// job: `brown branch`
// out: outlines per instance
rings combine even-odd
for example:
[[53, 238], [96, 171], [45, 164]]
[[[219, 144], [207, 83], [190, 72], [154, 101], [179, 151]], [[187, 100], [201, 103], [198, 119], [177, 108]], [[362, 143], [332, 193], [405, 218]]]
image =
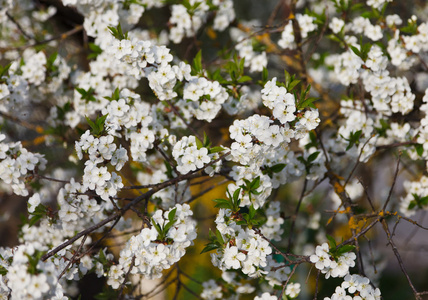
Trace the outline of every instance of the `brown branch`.
[[6, 15], [9, 20], [13, 22], [18, 29], [22, 34], [25, 37], [29, 40], [36, 40], [34, 36], [32, 36], [26, 32], [20, 24], [10, 13], [6, 11]]
[[67, 271], [72, 264], [77, 261], [76, 258], [79, 254], [79, 253], [83, 246], [87, 238], [87, 235], [85, 235], [82, 240], [82, 241], [79, 246], [77, 250], [73, 255], [71, 259], [70, 259], [68, 263], [61, 273], [58, 278], [58, 280], [62, 278], [62, 277]]
[[393, 240], [387, 223], [386, 220], [382, 219], [382, 224], [387, 237], [388, 242], [391, 247], [393, 252], [396, 257], [399, 264], [401, 270], [405, 276], [412, 290], [416, 300], [422, 300], [420, 293], [418, 293], [411, 280], [404, 266], [404, 264], [402, 260], [398, 250]]
[[401, 153], [399, 153], [399, 155], [397, 159], [396, 168], [394, 175], [393, 181], [390, 189], [389, 192], [388, 196], [383, 206], [382, 210], [384, 211], [386, 208], [392, 196], [392, 194], [395, 184], [396, 183], [399, 170], [399, 166], [401, 155]]
[[200, 169], [198, 169], [187, 174], [179, 176], [164, 182], [160, 183], [145, 193], [137, 197], [125, 206], [118, 212], [110, 216], [96, 224], [82, 231], [74, 236], [74, 237], [63, 243], [41, 257], [40, 259], [44, 261], [75, 241], [81, 237], [90, 233], [110, 222], [114, 220], [118, 220], [132, 207], [143, 200], [148, 199], [154, 194], [159, 191], [178, 182], [194, 178], [201, 176], [199, 172], [204, 170], [207, 167], [221, 160], [230, 154], [228, 151], [227, 153], [221, 156], [217, 159], [212, 161]]
[[292, 221], [290, 228], [289, 236], [288, 241], [287, 252], [290, 252], [292, 246], [292, 242], [295, 224], [300, 207], [303, 200], [307, 185], [308, 181], [306, 177], [305, 175], [305, 177], [304, 184], [302, 190], [299, 200], [294, 213], [291, 217]]
[[55, 40], [64, 40], [72, 35], [73, 35], [83, 30], [83, 25], [79, 25], [74, 28], [64, 33], [60, 34], [48, 39], [30, 44], [17, 47], [10, 47], [0, 48], [0, 52], [5, 52], [13, 50], [25, 50], [25, 49], [45, 44], [47, 44]]

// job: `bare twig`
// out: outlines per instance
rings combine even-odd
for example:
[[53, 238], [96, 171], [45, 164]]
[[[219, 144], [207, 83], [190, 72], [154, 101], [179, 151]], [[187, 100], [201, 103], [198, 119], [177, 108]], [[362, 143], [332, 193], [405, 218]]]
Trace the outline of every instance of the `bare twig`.
[[291, 217], [292, 221], [290, 228], [289, 236], [288, 241], [287, 252], [289, 252], [291, 251], [293, 235], [294, 231], [295, 224], [300, 207], [303, 200], [307, 185], [308, 180], [307, 179], [305, 175], [305, 178], [301, 194], [297, 205], [294, 213]]

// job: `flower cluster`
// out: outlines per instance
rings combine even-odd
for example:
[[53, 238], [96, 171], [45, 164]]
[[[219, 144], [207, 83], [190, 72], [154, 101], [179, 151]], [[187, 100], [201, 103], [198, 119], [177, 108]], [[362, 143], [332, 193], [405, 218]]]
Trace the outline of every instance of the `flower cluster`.
[[380, 289], [372, 287], [368, 278], [356, 274], [352, 275], [349, 274], [344, 277], [344, 281], [342, 282], [341, 286], [337, 286], [334, 294], [330, 297], [325, 297], [324, 300], [337, 300], [341, 299], [352, 300], [360, 300], [364, 299], [371, 300], [378, 300], [382, 299]]
[[315, 264], [315, 267], [320, 270], [324, 274], [326, 278], [333, 277], [342, 277], [346, 276], [349, 272], [349, 268], [355, 266], [355, 261], [356, 257], [355, 253], [351, 252], [346, 252], [336, 258], [332, 258], [329, 251], [329, 246], [326, 242], [321, 245], [316, 247], [315, 254], [310, 256], [310, 261]]
[[230, 210], [220, 209], [219, 213], [215, 221], [217, 226], [217, 230], [221, 233], [225, 242], [225, 247], [215, 253], [211, 254], [213, 264], [222, 270], [233, 269], [241, 269], [243, 273], [251, 277], [257, 277], [266, 272], [260, 269], [267, 265], [267, 257], [273, 252], [268, 242], [265, 240], [252, 229], [243, 229], [241, 226], [237, 225]]
[[[278, 299], [272, 292], [282, 287], [282, 298], [297, 298], [301, 285], [291, 281], [302, 276], [301, 264], [312, 263], [326, 277], [344, 277], [344, 281], [329, 299], [380, 299], [380, 291], [365, 277], [349, 274], [356, 260], [352, 245], [338, 246], [325, 244], [312, 248], [325, 237], [323, 209], [327, 206], [320, 195], [330, 193], [324, 183], [329, 182], [337, 194], [330, 197], [337, 211], [327, 223], [340, 226], [353, 215], [360, 217], [360, 202], [368, 200], [375, 216], [389, 214], [377, 200], [390, 189], [386, 204], [401, 208], [392, 218], [411, 217], [420, 210], [428, 209], [428, 177], [419, 174], [428, 168], [428, 83], [427, 67], [428, 37], [427, 5], [401, 11], [389, 6], [390, 0], [344, 1], [300, 1], [291, 5], [278, 4], [268, 21], [247, 20], [234, 9], [242, 4], [229, 0], [156, 1], [152, 0], [62, 0], [60, 4], [73, 7], [58, 10], [51, 4], [36, 5], [32, 0], [2, 0], [0, 4], [0, 59], [7, 64], [0, 66], [0, 143], [0, 190], [26, 197], [28, 218], [20, 228], [19, 245], [13, 248], [0, 248], [0, 298], [25, 299], [65, 299], [78, 296], [77, 282], [90, 272], [106, 279], [108, 292], [138, 293], [137, 281], [160, 278], [169, 267], [178, 274], [162, 284], [178, 281], [176, 299], [182, 287], [188, 288], [179, 262], [196, 237], [196, 224], [189, 206], [215, 187], [227, 187], [228, 199], [214, 199], [219, 212], [215, 217], [216, 231], [209, 233], [210, 242], [202, 252], [211, 252], [212, 264], [223, 272], [220, 279], [203, 282], [201, 297], [205, 299], [232, 299], [252, 292], [256, 299]], [[392, 184], [404, 181], [404, 190], [377, 188], [372, 200], [362, 191], [372, 183], [365, 178], [355, 180], [360, 167], [369, 173], [381, 156], [383, 163], [391, 160], [388, 155], [402, 150]], [[77, 15], [82, 25], [58, 35], [63, 10]], [[410, 181], [406, 172], [398, 172], [402, 160], [416, 176]], [[120, 235], [120, 248], [109, 249]], [[0, 212], [0, 221], [10, 218], [11, 214]], [[361, 246], [358, 254], [364, 265], [364, 254]], [[207, 200], [202, 203], [194, 208], [208, 208]], [[84, 56], [76, 45], [85, 46]], [[100, 250], [102, 240], [108, 247]], [[379, 222], [378, 217], [366, 222]]]
[[206, 147], [201, 147], [198, 149], [195, 136], [191, 136], [187, 137], [184, 137], [174, 145], [173, 151], [172, 153], [174, 157], [178, 164], [176, 170], [182, 174], [186, 174], [197, 169], [201, 168], [211, 160]]
[[249, 37], [248, 33], [245, 32], [237, 28], [233, 28], [235, 29], [231, 31], [232, 37], [237, 43], [235, 47], [239, 54], [239, 57], [245, 59], [244, 66], [250, 68], [250, 72], [261, 72], [267, 65], [268, 61], [266, 52], [261, 49], [258, 49], [254, 46], [258, 44], [258, 41]]
[[[278, 40], [278, 45], [284, 49], [288, 49], [292, 50], [296, 48], [295, 38], [295, 34], [293, 29], [293, 25], [290, 20], [285, 26], [282, 32], [280, 40]], [[317, 29], [317, 25], [314, 22], [315, 18], [305, 14], [297, 14], [296, 19], [300, 28], [301, 38], [307, 38], [309, 33], [314, 31]]]
[[4, 134], [0, 134], [0, 179], [11, 188], [16, 195], [26, 196], [29, 194], [25, 184], [25, 180], [26, 176], [29, 176], [38, 169], [43, 171], [47, 162], [43, 155], [36, 153], [32, 153], [25, 149], [20, 142], [12, 143], [6, 142], [6, 137]]
[[181, 258], [185, 254], [186, 248], [192, 245], [192, 241], [196, 238], [196, 223], [191, 217], [193, 213], [187, 204], [182, 205], [178, 204], [167, 211], [157, 210], [153, 215], [151, 219], [150, 226], [143, 228], [139, 234], [130, 239], [120, 253], [118, 264], [111, 266], [109, 273], [109, 278], [107, 283], [114, 288], [118, 288], [124, 280], [126, 273], [130, 270], [130, 274], [137, 274], [141, 275], [145, 278], [158, 278], [162, 276], [162, 271], [169, 268]]

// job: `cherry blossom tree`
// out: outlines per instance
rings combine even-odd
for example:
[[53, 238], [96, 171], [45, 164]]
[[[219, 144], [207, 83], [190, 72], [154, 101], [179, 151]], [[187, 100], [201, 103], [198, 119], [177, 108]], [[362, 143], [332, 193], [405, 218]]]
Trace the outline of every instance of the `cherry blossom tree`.
[[[100, 279], [96, 299], [150, 299], [162, 293], [166, 298], [231, 299], [392, 299], [393, 289], [384, 285], [387, 265], [400, 269], [400, 299], [422, 299], [428, 295], [424, 279], [413, 274], [403, 254], [408, 250], [423, 252], [427, 248], [414, 236], [418, 230], [426, 238], [424, 219], [428, 205], [428, 6], [424, 1], [360, 0], [280, 0], [272, 6], [266, 2], [261, 13], [246, 19], [241, 12], [249, 2], [226, 0], [50, 0], [0, 0], [0, 204], [16, 200], [25, 205], [15, 243], [0, 246], [0, 299], [77, 299], [86, 293], [80, 286], [91, 277]], [[16, 218], [6, 209], [0, 213], [2, 223]], [[207, 259], [209, 263], [198, 277], [197, 268]], [[395, 236], [402, 227], [408, 232], [404, 239]], [[424, 271], [424, 261], [414, 269], [420, 274]], [[145, 289], [148, 282], [154, 287]]]

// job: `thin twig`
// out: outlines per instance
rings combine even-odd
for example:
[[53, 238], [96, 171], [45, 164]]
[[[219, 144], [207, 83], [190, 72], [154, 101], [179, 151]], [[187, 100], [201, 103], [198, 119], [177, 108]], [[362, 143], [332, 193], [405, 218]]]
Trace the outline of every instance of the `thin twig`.
[[396, 168], [394, 175], [393, 181], [390, 189], [389, 192], [388, 196], [383, 206], [382, 210], [384, 211], [386, 208], [391, 198], [394, 187], [397, 180], [397, 178], [399, 170], [399, 166], [401, 155], [401, 153], [400, 152], [397, 159]]
[[122, 299], [123, 292], [127, 281], [130, 273], [133, 268], [135, 264], [135, 255], [133, 255], [130, 266], [126, 274], [125, 275], [124, 279], [120, 287], [119, 293], [117, 298], [118, 300]]
[[289, 236], [288, 241], [287, 252], [290, 252], [292, 246], [292, 242], [295, 224], [300, 207], [303, 200], [307, 185], [308, 180], [307, 180], [306, 176], [305, 178], [302, 190], [298, 203], [296, 207], [295, 212], [291, 217], [292, 218], [292, 222], [290, 228]]
[[0, 52], [4, 52], [14, 50], [25, 50], [25, 49], [45, 44], [47, 44], [55, 40], [63, 40], [69, 37], [70, 36], [75, 34], [83, 30], [83, 25], [79, 25], [74, 28], [64, 33], [60, 34], [48, 39], [30, 44], [17, 47], [10, 47], [0, 48]]
[[36, 40], [35, 37], [27, 33], [16, 19], [7, 11], [6, 10], [6, 15], [8, 19], [14, 23], [18, 29], [22, 34], [24, 36], [28, 39], [31, 40]]
[[62, 278], [65, 273], [66, 273], [69, 268], [76, 260], [75, 260], [83, 246], [87, 238], [87, 235], [85, 235], [82, 240], [82, 241], [79, 246], [77, 250], [73, 255], [66, 266], [61, 273], [58, 278], [58, 280]]
[[422, 300], [422, 299], [413, 284], [404, 266], [404, 264], [402, 260], [398, 250], [392, 238], [387, 222], [383, 218], [382, 223], [383, 227], [387, 237], [387, 239], [392, 248], [393, 252], [396, 257], [399, 264], [400, 268], [405, 276], [412, 290], [416, 300]]

